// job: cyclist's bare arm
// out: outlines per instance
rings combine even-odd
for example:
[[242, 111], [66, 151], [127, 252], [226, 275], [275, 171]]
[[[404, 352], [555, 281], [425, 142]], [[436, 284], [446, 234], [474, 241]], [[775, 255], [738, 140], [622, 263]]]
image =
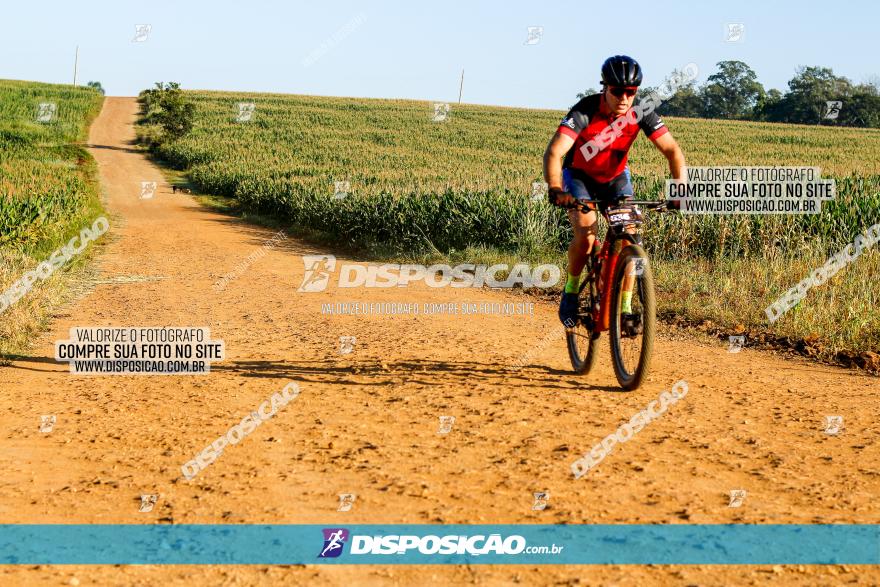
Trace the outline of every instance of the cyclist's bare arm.
[[564, 134], [557, 132], [550, 141], [545, 151], [543, 162], [544, 177], [547, 184], [549, 193], [557, 192], [557, 204], [569, 205], [574, 204], [575, 200], [570, 194], [565, 194], [562, 179], [562, 161], [567, 152], [571, 149], [575, 141], [570, 137]]
[[[668, 162], [671, 175], [675, 179], [682, 179], [686, 177], [685, 168], [685, 161], [683, 153], [677, 142], [668, 131], [653, 141], [658, 150], [665, 156]], [[670, 200], [666, 202], [668, 208], [674, 210], [680, 210], [681, 205], [679, 200]]]
[[683, 153], [678, 144], [668, 131], [653, 141], [655, 145], [668, 160], [670, 172], [674, 179], [682, 179], [685, 175], [685, 161]]

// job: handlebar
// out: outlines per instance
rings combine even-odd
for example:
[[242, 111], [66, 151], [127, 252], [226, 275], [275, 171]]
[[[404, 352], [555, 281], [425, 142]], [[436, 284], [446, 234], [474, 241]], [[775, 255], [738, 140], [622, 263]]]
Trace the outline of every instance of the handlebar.
[[570, 209], [576, 209], [583, 212], [598, 211], [601, 204], [606, 208], [621, 205], [638, 205], [648, 210], [652, 210], [656, 212], [663, 212], [670, 211], [666, 201], [648, 200], [633, 200], [626, 198], [617, 198], [604, 202], [598, 202], [576, 201], [576, 203], [568, 205], [554, 204], [560, 207]]

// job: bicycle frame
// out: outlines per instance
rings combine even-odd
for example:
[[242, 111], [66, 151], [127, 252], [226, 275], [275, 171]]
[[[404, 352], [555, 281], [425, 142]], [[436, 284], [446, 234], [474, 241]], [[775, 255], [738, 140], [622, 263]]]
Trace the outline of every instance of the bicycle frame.
[[[593, 324], [596, 324], [599, 332], [603, 332], [609, 330], [610, 326], [610, 303], [613, 284], [611, 276], [613, 276], [619, 257], [619, 249], [615, 250], [614, 244], [618, 241], [614, 238], [610, 238], [601, 243], [601, 249], [598, 257], [600, 261], [600, 280], [602, 284], [602, 289], [600, 293], [601, 299], [598, 310], [594, 308]], [[600, 245], [597, 241], [594, 246]]]
[[[597, 257], [600, 267], [599, 279], [603, 286], [599, 293], [601, 301], [598, 308], [592, 307], [592, 321], [598, 333], [610, 330], [611, 311], [612, 277], [615, 273], [619, 258], [620, 251], [624, 248], [615, 246], [618, 242], [628, 241], [639, 245], [640, 241], [638, 231], [634, 234], [623, 232], [617, 235], [609, 229], [605, 242], [594, 241], [593, 247], [600, 247]], [[655, 201], [639, 201], [628, 200], [622, 202], [628, 205], [640, 205], [652, 208], [659, 209], [663, 207], [663, 203], [659, 203]], [[585, 204], [586, 209], [593, 211], [598, 211], [595, 203]], [[601, 212], [607, 221], [606, 211], [609, 206], [601, 205]], [[638, 221], [635, 226], [640, 225], [642, 221]]]

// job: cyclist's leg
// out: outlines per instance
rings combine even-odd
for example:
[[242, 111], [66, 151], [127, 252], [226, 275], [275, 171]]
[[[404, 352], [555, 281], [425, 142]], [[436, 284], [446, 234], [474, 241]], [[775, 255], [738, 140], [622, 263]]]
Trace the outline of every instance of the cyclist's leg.
[[[586, 263], [586, 257], [590, 252], [596, 237], [597, 224], [595, 212], [584, 213], [576, 210], [569, 210], [568, 214], [573, 230], [573, 237], [568, 250], [568, 263], [566, 284], [560, 301], [559, 316], [564, 325], [571, 328], [577, 316], [579, 286], [582, 272]], [[582, 180], [574, 178], [568, 169], [563, 169], [564, 188], [576, 198], [582, 200], [590, 200], [591, 196]]]
[[[585, 213], [578, 210], [569, 210], [568, 214], [573, 230], [573, 237], [568, 250], [568, 272], [572, 275], [580, 275], [586, 263], [586, 257], [591, 251], [596, 239], [598, 228], [596, 212]], [[565, 190], [580, 200], [592, 200], [593, 198], [582, 180], [572, 177], [569, 171], [565, 168], [563, 175]]]
[[[622, 285], [622, 313], [632, 313], [631, 304], [632, 294], [635, 282], [634, 267], [629, 267], [625, 273]], [[634, 190], [632, 184], [630, 171], [627, 165], [622, 174], [612, 181], [613, 190], [616, 196], [627, 196], [631, 200], [634, 196]], [[632, 235], [636, 232], [635, 227], [629, 227], [625, 230]], [[637, 209], [633, 205], [632, 209]]]
[[591, 211], [587, 213], [576, 210], [569, 210], [568, 214], [574, 233], [568, 252], [568, 272], [574, 275], [580, 275], [585, 265], [587, 255], [591, 252], [597, 238], [598, 226], [596, 213]]

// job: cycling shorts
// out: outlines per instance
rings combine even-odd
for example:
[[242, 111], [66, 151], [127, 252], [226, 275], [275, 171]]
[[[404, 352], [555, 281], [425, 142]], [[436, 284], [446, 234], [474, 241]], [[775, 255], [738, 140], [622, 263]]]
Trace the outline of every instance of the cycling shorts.
[[563, 186], [565, 190], [578, 200], [594, 202], [607, 201], [619, 196], [627, 196], [631, 198], [634, 193], [629, 168], [625, 167], [622, 173], [606, 183], [598, 182], [579, 170], [568, 168], [563, 168]]

